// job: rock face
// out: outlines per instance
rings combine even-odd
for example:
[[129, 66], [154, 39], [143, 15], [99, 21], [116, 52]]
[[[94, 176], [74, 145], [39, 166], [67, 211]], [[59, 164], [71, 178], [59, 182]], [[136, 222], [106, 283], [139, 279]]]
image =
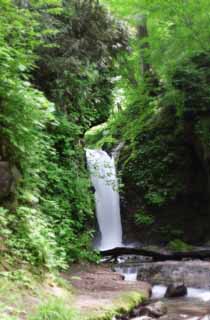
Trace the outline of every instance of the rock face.
[[[183, 121], [178, 120], [177, 111], [178, 103], [169, 108], [162, 100], [159, 114], [144, 118], [144, 126], [139, 128], [136, 132], [135, 148], [131, 142], [130, 136], [121, 152], [119, 164], [124, 187], [122, 208], [123, 218], [123, 228], [126, 240], [142, 241], [143, 238], [146, 243], [167, 243], [175, 238], [171, 230], [178, 230], [183, 232], [183, 240], [188, 243], [195, 244], [201, 244], [209, 241], [210, 208], [210, 155], [209, 134], [210, 122], [209, 105], [209, 93], [205, 92], [210, 86], [210, 57], [209, 53], [194, 56], [187, 61], [178, 65], [172, 76], [173, 87], [183, 96]], [[139, 212], [150, 213], [151, 211], [154, 218], [153, 227], [135, 224], [135, 215]], [[189, 72], [189, 66], [192, 62], [194, 70], [199, 70], [196, 74]], [[161, 198], [159, 205], [153, 200]], [[163, 235], [163, 230], [168, 231]], [[154, 195], [151, 191], [155, 190]]]
[[165, 315], [167, 312], [167, 308], [165, 304], [163, 302], [159, 301], [158, 302], [151, 304], [145, 307], [145, 309], [149, 311], [149, 316], [153, 317], [158, 318], [161, 316]]
[[9, 193], [11, 189], [13, 180], [13, 176], [8, 162], [4, 161], [0, 161], [0, 200], [7, 196]]
[[159, 284], [170, 285], [171, 283], [175, 283], [179, 282], [184, 283], [187, 287], [204, 288], [210, 288], [210, 262], [205, 262], [198, 260], [194, 261], [182, 261], [178, 262], [174, 261], [156, 262], [152, 263], [143, 263], [139, 269], [137, 280], [148, 281], [153, 284]]
[[169, 298], [182, 297], [187, 295], [187, 289], [185, 285], [184, 284], [180, 284], [176, 285], [177, 284], [173, 284], [169, 285], [166, 291], [165, 296], [167, 298]]

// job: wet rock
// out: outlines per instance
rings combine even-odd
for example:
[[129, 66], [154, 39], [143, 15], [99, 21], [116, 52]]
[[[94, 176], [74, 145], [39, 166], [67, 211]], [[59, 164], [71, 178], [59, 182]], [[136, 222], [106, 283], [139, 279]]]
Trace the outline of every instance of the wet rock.
[[165, 296], [167, 298], [169, 298], [182, 297], [187, 295], [187, 289], [185, 285], [183, 284], [172, 284], [170, 285], [169, 285], [166, 291]]
[[143, 316], [139, 317], [133, 318], [130, 320], [153, 320], [154, 318], [147, 316]]
[[169, 285], [175, 282], [183, 283], [184, 282], [187, 287], [202, 288], [209, 288], [210, 284], [210, 263], [208, 262], [197, 260], [192, 261], [168, 261], [162, 262], [142, 263], [138, 273], [137, 280], [148, 281], [153, 284], [160, 284]]
[[145, 307], [149, 312], [149, 316], [155, 317], [159, 317], [165, 315], [167, 312], [167, 308], [165, 304], [163, 302], [159, 301], [158, 302], [151, 304]]
[[128, 316], [122, 316], [121, 315], [120, 320], [130, 320], [130, 317]]
[[142, 307], [138, 307], [134, 309], [133, 309], [130, 314], [130, 316], [132, 319], [138, 317], [140, 315], [140, 311]]
[[163, 302], [159, 301], [159, 302], [154, 303], [144, 306], [140, 307], [135, 309], [134, 313], [131, 313], [131, 317], [133, 320], [133, 318], [135, 319], [134, 315], [141, 318], [141, 317], [158, 318], [161, 316], [165, 315], [167, 312], [167, 308], [165, 304]]

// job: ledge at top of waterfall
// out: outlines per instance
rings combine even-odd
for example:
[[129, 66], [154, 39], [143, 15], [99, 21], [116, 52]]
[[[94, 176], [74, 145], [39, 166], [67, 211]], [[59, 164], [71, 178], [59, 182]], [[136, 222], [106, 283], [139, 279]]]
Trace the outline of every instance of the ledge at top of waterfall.
[[98, 224], [99, 225], [100, 237], [99, 243], [96, 247], [100, 250], [107, 250], [113, 248], [122, 246], [122, 228], [120, 212], [120, 201], [118, 189], [118, 183], [115, 165], [114, 157], [110, 156], [104, 151], [100, 149], [96, 150], [86, 149], [86, 154], [88, 166], [91, 176], [91, 180], [93, 185], [95, 189], [95, 194], [96, 212]]

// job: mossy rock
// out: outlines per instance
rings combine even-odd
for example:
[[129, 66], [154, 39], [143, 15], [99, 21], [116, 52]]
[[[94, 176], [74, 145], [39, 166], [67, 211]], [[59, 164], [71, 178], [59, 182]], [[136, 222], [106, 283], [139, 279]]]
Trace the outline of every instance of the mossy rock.
[[146, 298], [145, 297], [142, 293], [137, 292], [133, 292], [125, 293], [119, 298], [114, 301], [112, 306], [105, 309], [99, 312], [95, 312], [88, 316], [85, 320], [111, 320], [114, 316], [126, 314], [128, 313], [138, 305], [144, 302]]
[[99, 141], [106, 135], [107, 123], [103, 123], [103, 124], [93, 127], [86, 132], [85, 135], [85, 145], [90, 148], [96, 148]]

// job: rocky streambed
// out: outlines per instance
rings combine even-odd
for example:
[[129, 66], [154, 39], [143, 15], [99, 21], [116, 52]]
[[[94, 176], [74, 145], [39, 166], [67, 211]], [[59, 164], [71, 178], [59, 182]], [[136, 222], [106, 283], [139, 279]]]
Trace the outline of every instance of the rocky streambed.
[[[73, 286], [76, 297], [75, 304], [80, 311], [82, 316], [87, 316], [89, 320], [107, 319], [108, 320], [150, 320], [154, 319], [167, 320], [210, 320], [210, 262], [206, 261], [184, 261], [176, 262], [172, 261], [160, 262], [137, 261], [137, 258], [124, 257], [121, 262], [114, 265], [109, 263], [97, 265], [76, 265], [67, 273], [63, 275]], [[187, 295], [177, 298], [165, 298], [165, 292], [168, 285], [178, 283], [184, 284], [187, 288]], [[111, 271], [113, 268], [116, 272]]]
[[153, 262], [145, 262], [127, 259], [123, 263], [117, 264], [114, 268], [114, 270], [122, 274], [126, 280], [136, 280], [149, 282], [150, 284], [155, 285], [159, 284], [168, 285], [175, 282], [180, 282], [184, 283], [187, 287], [200, 288], [210, 289], [210, 261], [193, 260], [195, 261], [175, 261]]
[[129, 313], [125, 315], [113, 318], [113, 320], [151, 320], [155, 319], [166, 320], [210, 320], [210, 308], [209, 303], [203, 301], [199, 298], [191, 298], [187, 297], [185, 298], [168, 299], [154, 300], [153, 299], [145, 305], [139, 305]]
[[160, 284], [169, 285], [175, 282], [183, 282], [187, 287], [202, 288], [210, 289], [210, 261], [205, 261], [196, 260], [194, 261], [171, 261], [161, 262], [147, 263], [143, 263], [139, 266], [137, 274], [137, 279], [142, 281], [148, 281], [153, 284]]
[[[138, 262], [132, 259], [127, 261], [125, 259], [123, 263], [119, 264], [114, 269], [121, 274], [127, 282], [144, 281], [148, 282], [153, 286], [151, 300], [144, 305], [139, 305], [130, 313], [120, 317], [114, 318], [117, 320], [150, 320], [154, 319], [167, 320], [210, 320], [210, 261], [186, 261], [146, 262]], [[187, 292], [182, 291], [183, 297], [167, 298], [165, 296], [168, 285], [179, 283], [187, 289]]]

